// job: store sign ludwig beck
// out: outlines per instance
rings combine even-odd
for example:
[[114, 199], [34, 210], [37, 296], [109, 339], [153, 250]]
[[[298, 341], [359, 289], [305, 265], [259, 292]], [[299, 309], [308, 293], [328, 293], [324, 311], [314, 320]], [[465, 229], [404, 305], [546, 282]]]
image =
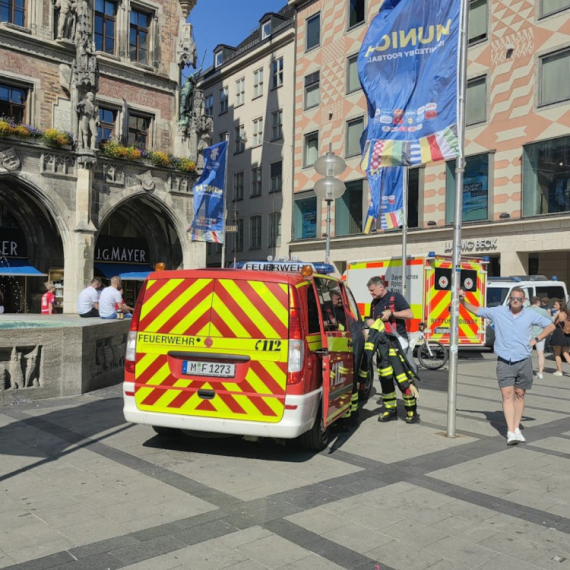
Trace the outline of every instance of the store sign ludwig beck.
[[[467, 240], [461, 240], [461, 249], [462, 253], [471, 253], [493, 251], [497, 250], [498, 244], [497, 246], [498, 238], [485, 238], [487, 239]], [[444, 253], [453, 252], [453, 242], [448, 240], [445, 244]]]

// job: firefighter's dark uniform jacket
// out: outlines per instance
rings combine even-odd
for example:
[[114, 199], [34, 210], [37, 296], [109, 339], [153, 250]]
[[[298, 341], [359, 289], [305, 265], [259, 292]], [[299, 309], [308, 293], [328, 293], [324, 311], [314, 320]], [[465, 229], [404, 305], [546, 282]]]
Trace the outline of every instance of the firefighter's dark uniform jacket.
[[396, 413], [397, 404], [394, 380], [400, 389], [408, 416], [415, 413], [417, 408], [417, 402], [410, 388], [414, 381], [414, 373], [401, 352], [398, 340], [395, 336], [386, 333], [385, 325], [381, 319], [377, 319], [370, 328], [368, 337], [365, 344], [365, 356], [367, 371], [372, 369], [374, 355], [377, 355], [378, 376], [381, 384], [383, 401], [385, 412]]

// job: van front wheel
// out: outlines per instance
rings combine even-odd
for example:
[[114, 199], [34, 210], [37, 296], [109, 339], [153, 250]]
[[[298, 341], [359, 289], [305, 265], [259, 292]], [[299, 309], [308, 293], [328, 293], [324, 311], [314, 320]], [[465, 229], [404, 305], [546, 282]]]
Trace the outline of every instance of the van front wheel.
[[327, 448], [330, 438], [330, 433], [329, 429], [324, 427], [321, 408], [318, 413], [312, 428], [299, 436], [300, 444], [306, 449], [317, 451], [321, 451]]

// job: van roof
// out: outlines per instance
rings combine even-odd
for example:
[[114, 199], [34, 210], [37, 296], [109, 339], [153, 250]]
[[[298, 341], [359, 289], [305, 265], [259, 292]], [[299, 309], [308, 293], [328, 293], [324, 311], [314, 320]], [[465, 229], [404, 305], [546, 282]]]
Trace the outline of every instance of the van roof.
[[[250, 280], [257, 279], [269, 282], [276, 282], [296, 284], [306, 280], [300, 273], [263, 271], [222, 268], [205, 268], [203, 269], [169, 270], [161, 271], [154, 271], [149, 274], [148, 280], [177, 279], [193, 278], [210, 279], [241, 279]], [[323, 277], [336, 279], [335, 277], [313, 274]]]

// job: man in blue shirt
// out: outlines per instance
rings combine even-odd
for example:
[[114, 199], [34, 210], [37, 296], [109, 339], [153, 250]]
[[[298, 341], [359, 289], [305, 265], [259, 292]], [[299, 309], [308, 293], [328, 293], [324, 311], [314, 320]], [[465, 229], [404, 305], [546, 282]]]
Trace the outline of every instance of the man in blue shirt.
[[[525, 391], [532, 388], [533, 376], [531, 349], [554, 331], [555, 325], [547, 318], [529, 310], [524, 310], [525, 294], [521, 288], [516, 287], [511, 290], [509, 305], [490, 308], [478, 307], [467, 301], [465, 292], [459, 289], [459, 300], [468, 311], [478, 316], [492, 320], [495, 326], [495, 339], [494, 352], [498, 355], [497, 376], [502, 395], [503, 409], [508, 430], [507, 435], [507, 445], [513, 445], [526, 441], [520, 430], [520, 423], [524, 409]], [[539, 335], [531, 340], [530, 333], [533, 324], [543, 328]]]

